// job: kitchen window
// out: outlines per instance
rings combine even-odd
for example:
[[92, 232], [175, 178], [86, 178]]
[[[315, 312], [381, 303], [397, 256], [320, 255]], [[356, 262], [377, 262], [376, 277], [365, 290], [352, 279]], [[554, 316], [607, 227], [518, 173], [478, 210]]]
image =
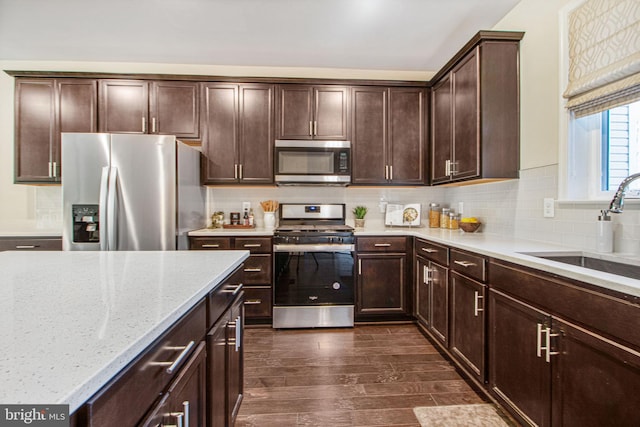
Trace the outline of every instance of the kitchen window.
[[[571, 200], [610, 200], [622, 180], [632, 174], [640, 172], [640, 4], [635, 0], [584, 0], [571, 3], [563, 13], [564, 20], [562, 54], [565, 61], [561, 77], [566, 83], [565, 97], [567, 139], [561, 142], [560, 167], [560, 198]], [[640, 197], [640, 182], [636, 181], [628, 188], [627, 197]]]

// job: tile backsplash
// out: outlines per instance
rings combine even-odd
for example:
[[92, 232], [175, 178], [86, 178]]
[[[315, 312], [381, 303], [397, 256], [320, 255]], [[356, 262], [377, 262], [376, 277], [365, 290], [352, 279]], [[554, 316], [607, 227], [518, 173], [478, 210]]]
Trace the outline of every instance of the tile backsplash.
[[[380, 202], [397, 203], [422, 203], [423, 224], [426, 224], [426, 214], [429, 202], [437, 202], [458, 210], [459, 202], [463, 202], [463, 216], [477, 216], [483, 223], [482, 232], [561, 244], [593, 252], [596, 247], [596, 222], [600, 209], [608, 207], [608, 202], [576, 203], [557, 201], [558, 165], [522, 170], [518, 180], [514, 180], [456, 187], [266, 187], [208, 187], [208, 219], [217, 210], [223, 210], [228, 218], [229, 212], [241, 210], [243, 201], [251, 202], [255, 215], [257, 225], [262, 225], [262, 212], [259, 201], [270, 199], [286, 202], [346, 203], [347, 207], [347, 222], [353, 224], [352, 208], [361, 204], [370, 208], [366, 218], [368, 226], [377, 227], [384, 225], [384, 214], [379, 211]], [[3, 224], [5, 228], [11, 226], [17, 231], [31, 229], [39, 230], [62, 229], [62, 214], [61, 187], [36, 187], [33, 208], [33, 215], [18, 224]], [[640, 200], [627, 200], [623, 214], [613, 215], [615, 252], [633, 254], [640, 257]], [[554, 198], [555, 202], [555, 215], [552, 219], [543, 217], [543, 198]]]

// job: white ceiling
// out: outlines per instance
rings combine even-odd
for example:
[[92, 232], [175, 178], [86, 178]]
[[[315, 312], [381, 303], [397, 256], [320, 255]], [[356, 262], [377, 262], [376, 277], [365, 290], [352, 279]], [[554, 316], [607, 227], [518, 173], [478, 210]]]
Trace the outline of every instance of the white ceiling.
[[257, 66], [339, 68], [370, 70], [433, 71], [440, 68], [479, 30], [490, 29], [521, 0], [0, 0], [0, 60], [83, 61]]

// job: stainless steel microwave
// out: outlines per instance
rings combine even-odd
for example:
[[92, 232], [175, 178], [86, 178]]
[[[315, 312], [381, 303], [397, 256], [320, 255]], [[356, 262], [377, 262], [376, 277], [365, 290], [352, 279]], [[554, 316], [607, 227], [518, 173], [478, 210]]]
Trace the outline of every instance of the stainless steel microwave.
[[275, 180], [277, 184], [284, 185], [322, 184], [329, 185], [348, 185], [351, 181], [351, 148], [350, 141], [326, 141], [304, 140], [275, 140]]

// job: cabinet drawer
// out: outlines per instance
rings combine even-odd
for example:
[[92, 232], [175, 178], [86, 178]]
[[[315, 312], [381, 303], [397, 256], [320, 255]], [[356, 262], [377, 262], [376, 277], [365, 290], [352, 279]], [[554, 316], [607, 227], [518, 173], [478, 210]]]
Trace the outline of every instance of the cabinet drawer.
[[416, 239], [415, 244], [416, 255], [423, 257], [444, 266], [449, 266], [449, 249], [445, 246], [440, 245], [420, 239]]
[[0, 238], [0, 251], [19, 250], [62, 250], [62, 238], [8, 238], [6, 239]]
[[[206, 306], [202, 301], [181, 319], [178, 323], [159, 339], [135, 361], [114, 378], [86, 404], [89, 426], [110, 426], [135, 425], [139, 422], [160, 394], [166, 389], [170, 382], [177, 376], [188, 357], [188, 353], [193, 353], [199, 342], [203, 340], [206, 332]], [[171, 373], [167, 372], [168, 366], [164, 362], [176, 362], [180, 358], [183, 363], [177, 363], [176, 369]]]
[[244, 265], [242, 265], [227, 277], [222, 283], [209, 293], [207, 300], [207, 328], [210, 328], [214, 324], [233, 302], [237, 295], [241, 292], [244, 272], [243, 271]]
[[239, 249], [248, 250], [252, 253], [272, 253], [272, 247], [271, 238], [267, 237], [257, 237], [253, 238], [249, 237], [236, 237], [234, 245], [235, 249]]
[[222, 237], [208, 237], [204, 238], [198, 237], [192, 237], [190, 240], [190, 249], [195, 250], [227, 250], [231, 249], [231, 239]]
[[361, 237], [357, 238], [357, 252], [406, 252], [406, 237], [388, 237], [384, 236], [382, 237]]
[[258, 254], [256, 255], [252, 255], [245, 261], [243, 269], [243, 282], [245, 285], [256, 284], [270, 284], [272, 275], [272, 256], [265, 254]]
[[460, 251], [452, 248], [450, 252], [451, 269], [460, 273], [466, 276], [480, 281], [485, 282], [487, 278], [486, 267], [487, 261], [484, 257], [466, 252]]
[[268, 318], [272, 316], [272, 287], [249, 287], [244, 288], [245, 292], [245, 299], [244, 303], [245, 315], [248, 318]]

